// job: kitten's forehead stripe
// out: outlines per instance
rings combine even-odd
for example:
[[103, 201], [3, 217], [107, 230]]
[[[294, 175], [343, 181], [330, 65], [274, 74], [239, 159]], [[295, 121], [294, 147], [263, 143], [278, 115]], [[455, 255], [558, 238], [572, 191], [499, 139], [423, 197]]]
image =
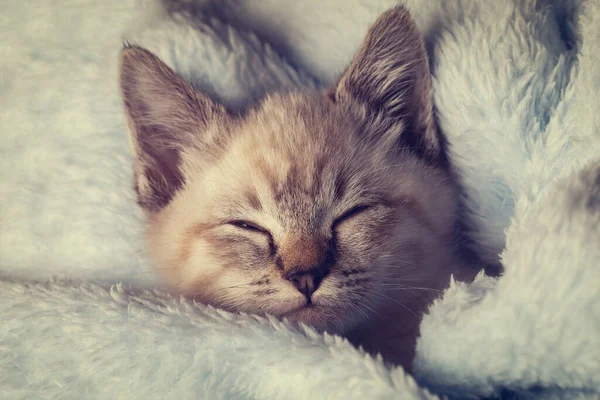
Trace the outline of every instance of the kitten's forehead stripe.
[[272, 190], [273, 194], [275, 189], [278, 183], [277, 173], [274, 169], [270, 167], [266, 160], [262, 158], [257, 158], [254, 164], [258, 171], [263, 175], [264, 179], [266, 179], [268, 185]]
[[335, 200], [340, 201], [344, 198], [346, 192], [347, 186], [347, 179], [346, 175], [342, 172], [340, 172], [336, 175], [334, 183], [334, 196]]
[[302, 187], [302, 181], [304, 180], [306, 171], [303, 171], [300, 167], [297, 162], [292, 161], [292, 164], [288, 170], [286, 177], [284, 182], [278, 183], [274, 189], [275, 191], [274, 196], [276, 201], [280, 201], [287, 194], [292, 193], [298, 189]]
[[248, 189], [244, 194], [246, 200], [249, 205], [254, 209], [258, 211], [261, 211], [263, 207], [261, 202], [256, 191], [252, 190], [253, 189]]
[[318, 157], [314, 164], [314, 169], [312, 172], [312, 184], [309, 190], [311, 195], [315, 197], [323, 191], [323, 176], [325, 173], [325, 169], [327, 162], [324, 157]]

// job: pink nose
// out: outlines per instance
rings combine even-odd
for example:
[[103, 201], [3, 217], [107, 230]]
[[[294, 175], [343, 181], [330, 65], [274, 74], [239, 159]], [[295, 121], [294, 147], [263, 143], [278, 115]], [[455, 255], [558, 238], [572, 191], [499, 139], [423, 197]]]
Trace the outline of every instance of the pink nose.
[[285, 277], [293, 283], [300, 293], [304, 294], [307, 298], [309, 302], [311, 296], [318, 288], [325, 275], [327, 275], [328, 271], [323, 269], [316, 268], [303, 272], [298, 272], [289, 274]]

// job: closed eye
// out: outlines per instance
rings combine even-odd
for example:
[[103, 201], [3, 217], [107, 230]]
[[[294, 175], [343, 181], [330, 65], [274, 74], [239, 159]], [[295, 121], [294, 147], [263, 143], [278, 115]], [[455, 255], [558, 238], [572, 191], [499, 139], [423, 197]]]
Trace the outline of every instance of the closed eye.
[[332, 228], [334, 228], [339, 224], [358, 215], [371, 208], [371, 205], [366, 204], [362, 204], [351, 208], [345, 212], [335, 219], [332, 225]]
[[228, 224], [240, 229], [252, 232], [255, 232], [265, 234], [270, 236], [270, 232], [266, 229], [255, 223], [244, 220], [236, 220], [232, 221], [229, 221]]

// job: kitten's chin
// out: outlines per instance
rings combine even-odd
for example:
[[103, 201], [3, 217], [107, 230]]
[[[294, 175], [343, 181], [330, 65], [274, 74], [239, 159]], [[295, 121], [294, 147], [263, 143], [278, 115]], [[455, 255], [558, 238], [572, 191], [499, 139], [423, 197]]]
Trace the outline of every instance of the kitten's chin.
[[322, 307], [316, 306], [304, 306], [281, 315], [289, 321], [296, 324], [304, 324], [309, 326], [320, 332], [329, 331], [327, 332], [338, 331], [326, 315]]
[[280, 316], [293, 323], [307, 325], [320, 332], [328, 332], [334, 334], [342, 334], [351, 329], [358, 323], [353, 321], [348, 315], [341, 310], [333, 309], [327, 306], [310, 304], [302, 306], [285, 313]]

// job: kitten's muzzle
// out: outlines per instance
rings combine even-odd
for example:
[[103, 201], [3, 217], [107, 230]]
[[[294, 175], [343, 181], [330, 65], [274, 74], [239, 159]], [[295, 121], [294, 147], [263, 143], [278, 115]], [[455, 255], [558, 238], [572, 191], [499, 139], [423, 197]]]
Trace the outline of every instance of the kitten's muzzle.
[[288, 273], [285, 278], [294, 284], [298, 291], [306, 296], [309, 305], [311, 303], [311, 296], [318, 288], [323, 279], [329, 272], [327, 268], [317, 267], [305, 271]]

